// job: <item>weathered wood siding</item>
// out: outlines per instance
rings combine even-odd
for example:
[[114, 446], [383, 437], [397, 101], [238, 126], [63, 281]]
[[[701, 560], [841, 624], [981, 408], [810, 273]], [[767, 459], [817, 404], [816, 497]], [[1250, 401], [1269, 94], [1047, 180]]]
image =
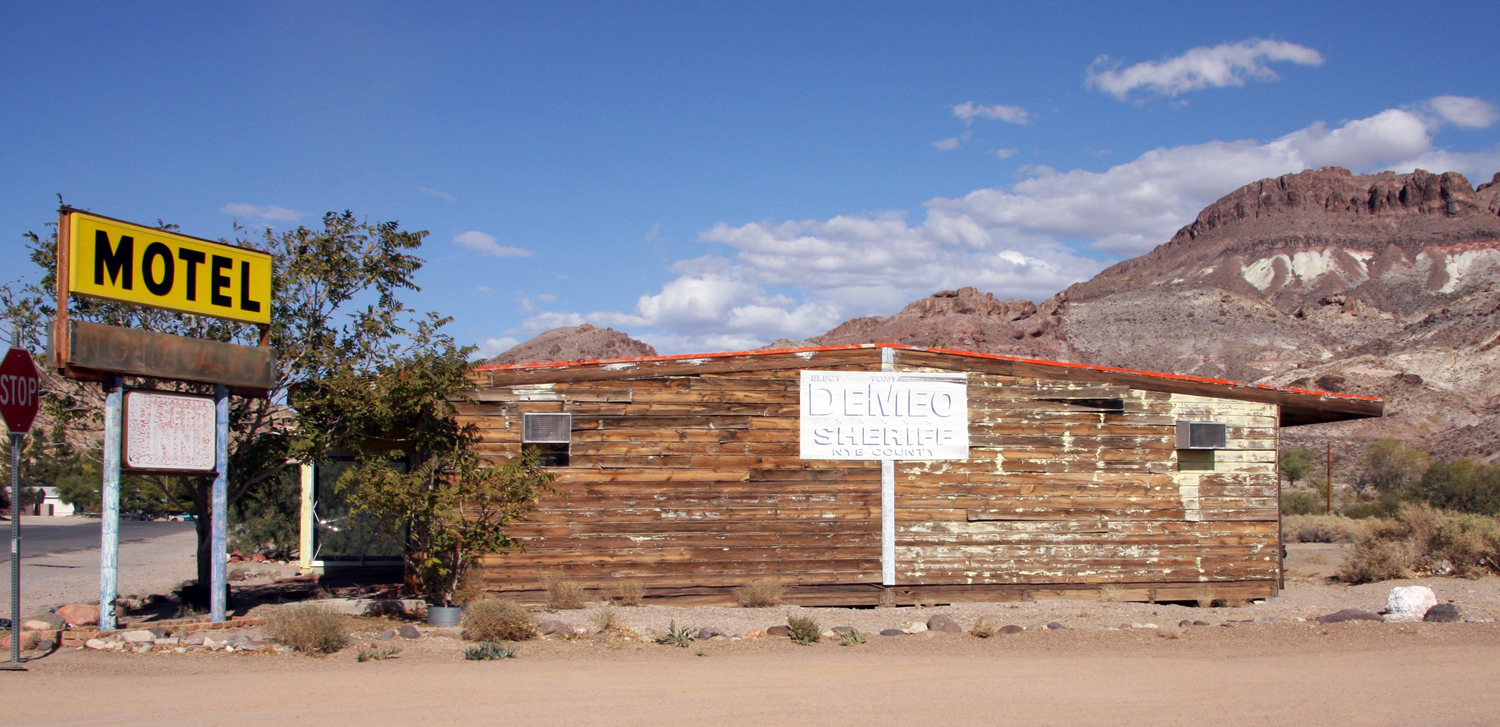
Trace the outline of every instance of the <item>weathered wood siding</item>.
[[[1276, 405], [1135, 389], [1123, 384], [1015, 374], [1012, 367], [929, 353], [902, 352], [894, 370], [968, 370], [971, 458], [967, 461], [899, 462], [896, 469], [897, 583], [902, 587], [937, 587], [953, 598], [964, 589], [1033, 593], [1116, 584], [1163, 598], [1188, 598], [1195, 583], [1256, 583], [1269, 596], [1277, 577]], [[484, 571], [491, 590], [534, 590], [542, 571], [561, 570], [589, 587], [608, 588], [611, 578], [632, 579], [652, 589], [726, 589], [769, 575], [799, 586], [845, 587], [880, 582], [880, 463], [805, 461], [798, 458], [799, 369], [880, 370], [878, 350], [755, 357], [752, 361], [659, 361], [606, 376], [596, 368], [498, 371], [462, 414], [481, 429], [484, 454], [501, 458], [519, 454], [522, 413], [566, 411], [574, 416], [570, 467], [556, 469], [559, 497], [549, 497], [530, 522], [513, 528], [528, 550], [487, 558]], [[1178, 457], [1174, 426], [1178, 418], [1228, 423], [1229, 450]], [[1122, 401], [1120, 412], [1101, 408], [1099, 401]]]

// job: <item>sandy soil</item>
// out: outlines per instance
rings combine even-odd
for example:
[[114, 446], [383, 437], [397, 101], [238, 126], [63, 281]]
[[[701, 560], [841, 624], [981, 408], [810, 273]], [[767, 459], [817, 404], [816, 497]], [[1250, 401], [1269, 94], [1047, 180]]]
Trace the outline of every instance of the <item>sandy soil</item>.
[[[588, 630], [588, 635], [524, 642], [515, 659], [492, 662], [463, 661], [465, 642], [424, 626], [422, 639], [390, 641], [403, 649], [395, 659], [359, 663], [355, 647], [321, 659], [294, 654], [205, 652], [128, 654], [65, 649], [28, 661], [25, 673], [0, 673], [0, 698], [7, 724], [155, 724], [187, 717], [206, 724], [280, 724], [359, 725], [465, 719], [484, 724], [837, 724], [1198, 724], [1231, 720], [1262, 724], [1494, 724], [1493, 687], [1500, 676], [1500, 579], [1437, 578], [1345, 588], [1321, 578], [1338, 565], [1339, 546], [1293, 546], [1288, 567], [1293, 576], [1281, 602], [1222, 608], [1133, 603], [1061, 602], [962, 605], [893, 609], [754, 609], [650, 606], [612, 609], [617, 619], [644, 635], [676, 626], [716, 626], [734, 635], [784, 622], [788, 613], [808, 613], [826, 627], [852, 625], [871, 634], [946, 612], [967, 628], [981, 617], [1028, 627], [1023, 633], [981, 639], [968, 635], [870, 636], [867, 644], [845, 648], [833, 640], [803, 648], [783, 638], [698, 642], [686, 649], [591, 635], [605, 607], [541, 614]], [[1416, 582], [1428, 585], [1480, 622], [1446, 624], [1386, 623], [1315, 624], [1297, 619], [1349, 607], [1379, 610], [1392, 586]], [[398, 621], [378, 619], [349, 620], [362, 645]], [[1181, 619], [1207, 621], [1213, 626], [1177, 628]], [[1053, 620], [1069, 625], [1068, 631], [1036, 628]]]

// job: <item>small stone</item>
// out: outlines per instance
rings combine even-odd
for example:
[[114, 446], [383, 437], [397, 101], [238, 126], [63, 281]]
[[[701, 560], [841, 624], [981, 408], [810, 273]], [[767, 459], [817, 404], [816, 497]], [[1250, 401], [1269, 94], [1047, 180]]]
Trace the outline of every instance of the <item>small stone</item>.
[[68, 604], [57, 609], [55, 614], [71, 626], [92, 625], [98, 623], [99, 615], [99, 607], [85, 604]]
[[54, 630], [51, 624], [43, 620], [31, 619], [22, 621], [22, 628], [31, 631], [43, 631]]
[[35, 650], [45, 652], [51, 652], [56, 646], [56, 642], [49, 638], [44, 638], [36, 643]]
[[1188, 619], [1184, 619], [1179, 622], [1178, 626], [1183, 628], [1188, 627], [1193, 625], [1192, 621]]
[[134, 647], [133, 652], [137, 654], [142, 654], [151, 652], [153, 647], [150, 643], [145, 643]]
[[398, 632], [394, 629], [388, 629], [374, 637], [375, 640], [380, 641], [389, 641], [395, 638]]
[[1386, 619], [1381, 615], [1357, 609], [1344, 609], [1333, 613], [1318, 617], [1315, 622], [1322, 624], [1327, 624], [1357, 621], [1369, 621], [1382, 622]]
[[765, 632], [759, 629], [752, 629], [744, 634], [741, 638], [744, 640], [755, 640], [763, 638], [767, 635]]
[[183, 644], [195, 646], [201, 646], [207, 637], [200, 633], [193, 633], [182, 639]]
[[241, 634], [237, 634], [227, 638], [226, 643], [231, 646], [241, 646], [248, 645], [251, 640], [248, 636]]
[[157, 626], [146, 629], [153, 634], [155, 638], [160, 639], [169, 636], [171, 632], [168, 628], [160, 626]]
[[156, 639], [153, 643], [158, 646], [177, 646], [180, 642], [179, 638], [175, 637], [168, 637]]
[[149, 630], [132, 630], [126, 631], [120, 634], [120, 638], [126, 642], [131, 643], [135, 643], [152, 642], [158, 637]]
[[922, 622], [913, 622], [906, 627], [905, 632], [909, 634], [914, 634], [928, 631], [928, 628], [926, 624]]
[[406, 624], [401, 626], [398, 632], [401, 637], [408, 640], [420, 638], [422, 635], [421, 631], [415, 626], [411, 624]]
[[1462, 620], [1462, 609], [1456, 603], [1445, 603], [1437, 604], [1429, 608], [1425, 613], [1422, 620], [1426, 622], [1444, 623], [1455, 622]]
[[727, 637], [727, 633], [717, 627], [707, 626], [699, 629], [696, 634], [696, 640], [708, 640], [717, 637]]
[[108, 646], [108, 642], [97, 638], [87, 639], [84, 645], [87, 648], [93, 650], [105, 650]]
[[1051, 622], [1046, 625], [1046, 629], [1053, 630], [1071, 630], [1071, 628], [1061, 623], [1055, 622]]
[[907, 634], [904, 630], [892, 628], [882, 629], [879, 633], [882, 636], [902, 636]]
[[926, 629], [933, 632], [946, 633], [963, 633], [962, 627], [950, 616], [946, 614], [938, 614], [931, 617], [925, 625]]
[[1023, 632], [1025, 630], [1022, 626], [1014, 624], [1010, 624], [1000, 628], [998, 633], [1005, 634], [1015, 634]]
[[1253, 622], [1259, 624], [1278, 623], [1282, 621], [1281, 617], [1271, 616], [1258, 616], [1253, 619]]
[[776, 625], [768, 628], [765, 631], [768, 636], [789, 636], [790, 632], [789, 626], [785, 625]]
[[1238, 626], [1238, 622], [1232, 621], [1226, 621], [1220, 624], [1221, 627], [1226, 627], [1230, 628]]
[[179, 654], [184, 654], [189, 650], [183, 646], [178, 646], [173, 648], [173, 652]]
[[37, 620], [47, 623], [49, 627], [41, 630], [59, 630], [64, 629], [67, 625], [66, 621], [55, 613], [49, 612], [38, 617]]
[[539, 627], [542, 634], [550, 636], [557, 635], [573, 635], [573, 629], [572, 625], [562, 621], [554, 619], [551, 619], [540, 622]]
[[202, 647], [209, 650], [215, 650], [224, 646], [225, 642], [216, 640], [210, 637], [204, 637], [201, 643]]

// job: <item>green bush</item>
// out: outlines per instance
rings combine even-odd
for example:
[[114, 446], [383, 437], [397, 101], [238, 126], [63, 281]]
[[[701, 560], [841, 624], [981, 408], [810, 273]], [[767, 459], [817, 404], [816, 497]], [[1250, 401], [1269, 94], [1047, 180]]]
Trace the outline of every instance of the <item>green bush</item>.
[[1432, 506], [1451, 511], [1487, 515], [1500, 515], [1500, 466], [1491, 466], [1465, 459], [1450, 463], [1435, 463], [1429, 466], [1423, 475], [1418, 486], [1421, 496]]
[[808, 616], [798, 615], [788, 617], [789, 638], [795, 643], [803, 645], [811, 645], [820, 641], [822, 632], [821, 626], [812, 618]]
[[476, 641], [521, 641], [533, 638], [537, 635], [539, 625], [536, 616], [519, 604], [512, 601], [492, 598], [485, 598], [470, 604], [465, 608], [462, 624], [462, 634], [465, 639]]
[[303, 653], [316, 654], [327, 654], [337, 652], [346, 645], [348, 633], [344, 617], [327, 607], [313, 603], [286, 605], [274, 611], [266, 619], [266, 632], [273, 638]]
[[676, 646], [683, 648], [687, 648], [691, 643], [693, 638], [691, 629], [687, 628], [679, 629], [675, 626], [675, 620], [670, 622], [668, 631], [665, 634], [659, 635], [654, 639], [655, 643], [663, 645]]
[[1291, 490], [1283, 493], [1281, 503], [1281, 511], [1283, 515], [1321, 515], [1326, 514], [1326, 499], [1315, 492], [1307, 490]]
[[516, 653], [515, 648], [494, 642], [486, 642], [477, 646], [469, 648], [464, 651], [465, 660], [494, 660], [514, 658]]

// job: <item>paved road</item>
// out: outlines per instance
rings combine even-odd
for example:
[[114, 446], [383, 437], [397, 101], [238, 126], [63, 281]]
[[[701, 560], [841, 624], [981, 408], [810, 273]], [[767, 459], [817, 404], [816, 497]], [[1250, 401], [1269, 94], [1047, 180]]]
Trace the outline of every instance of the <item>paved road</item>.
[[[23, 560], [42, 555], [86, 549], [96, 549], [100, 547], [100, 523], [96, 521], [72, 522], [64, 524], [45, 524], [33, 525], [33, 519], [23, 517], [21, 521], [22, 536], [21, 551]], [[119, 525], [119, 541], [123, 543], [155, 538], [193, 530], [196, 525], [191, 522], [165, 522], [121, 521]], [[10, 521], [0, 521], [0, 541], [5, 542], [0, 548], [0, 563], [8, 563], [10, 559], [9, 539], [10, 535]]]

